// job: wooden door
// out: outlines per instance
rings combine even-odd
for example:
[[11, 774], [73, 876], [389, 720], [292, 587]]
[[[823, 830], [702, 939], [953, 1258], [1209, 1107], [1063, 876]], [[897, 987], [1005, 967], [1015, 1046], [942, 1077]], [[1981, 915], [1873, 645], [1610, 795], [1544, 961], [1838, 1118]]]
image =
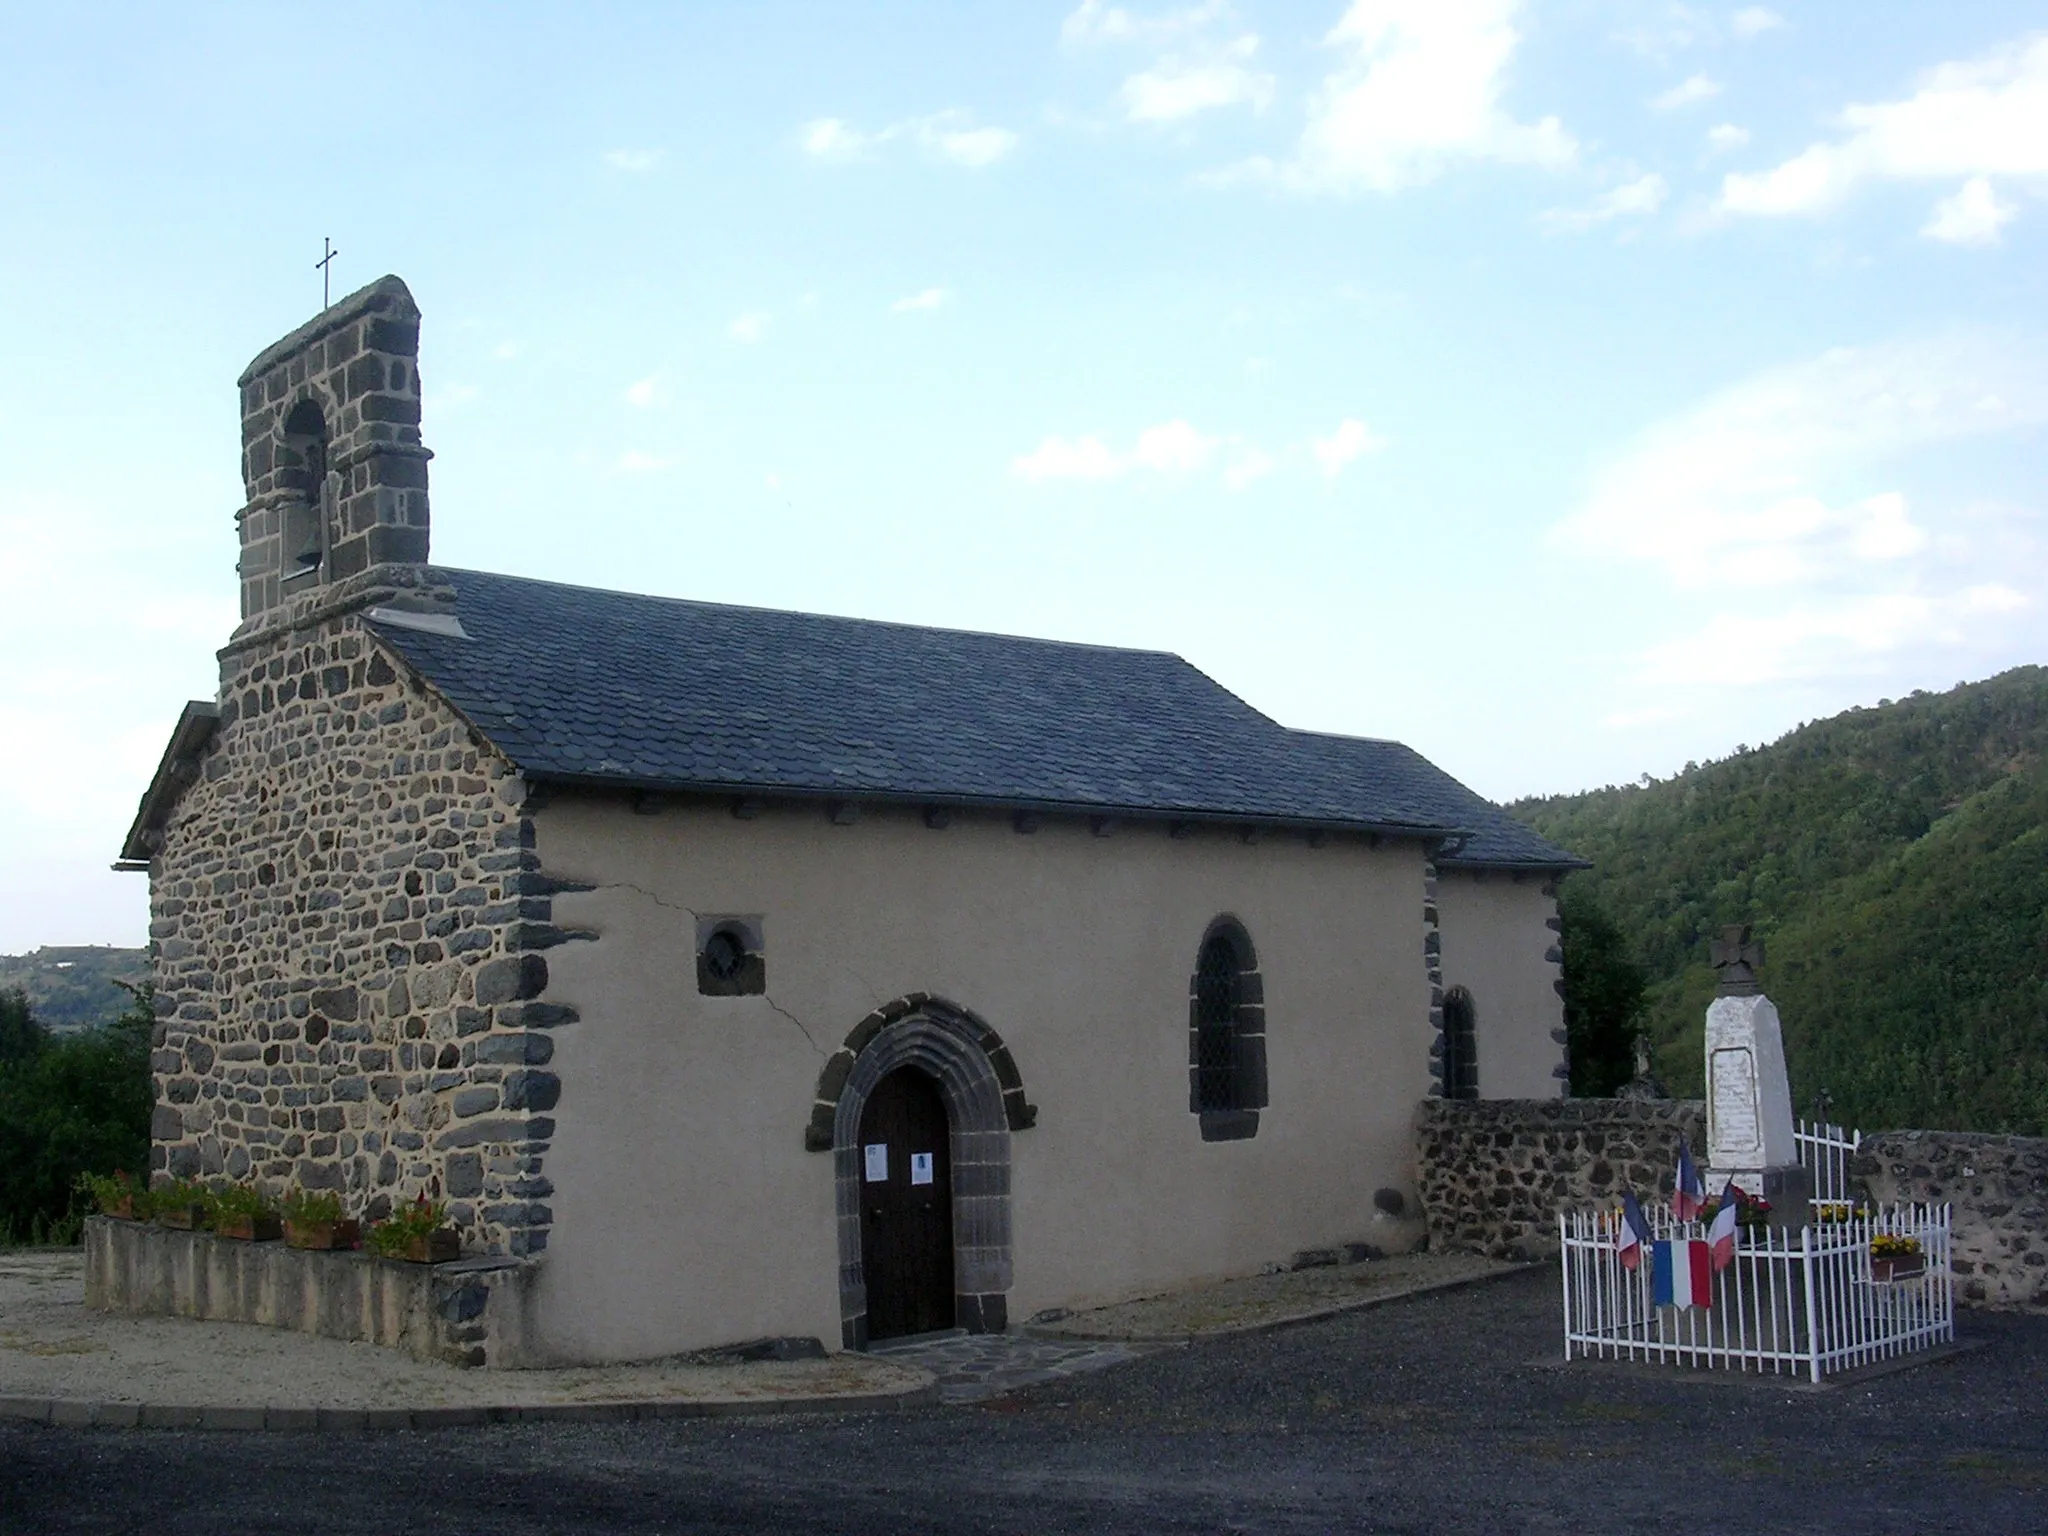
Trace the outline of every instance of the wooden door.
[[948, 1116], [936, 1080], [912, 1066], [888, 1074], [876, 1087], [864, 1107], [860, 1124], [862, 1260], [867, 1299], [868, 1337], [875, 1340], [947, 1329], [954, 1325], [954, 1281], [950, 1189]]

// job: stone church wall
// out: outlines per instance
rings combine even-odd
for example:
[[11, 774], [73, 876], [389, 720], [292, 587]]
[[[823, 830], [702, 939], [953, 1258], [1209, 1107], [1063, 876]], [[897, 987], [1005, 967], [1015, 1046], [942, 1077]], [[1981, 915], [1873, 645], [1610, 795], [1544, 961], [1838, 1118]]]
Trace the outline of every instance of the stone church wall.
[[1555, 879], [1545, 874], [1465, 869], [1448, 863], [1438, 869], [1437, 904], [1441, 917], [1442, 986], [1466, 988], [1474, 1002], [1479, 1096], [1490, 1099], [1548, 1098], [1563, 1095], [1569, 1075], [1562, 1015], [1562, 987]]
[[547, 981], [543, 948], [557, 941], [518, 780], [452, 711], [412, 683], [349, 609], [371, 599], [327, 588], [223, 653], [219, 728], [152, 857], [152, 936], [158, 946], [153, 1168], [167, 1174], [252, 1179], [274, 1195], [292, 1184], [343, 1191], [352, 1214], [373, 1216], [420, 1193], [447, 1198], [467, 1247], [518, 1256], [540, 1250], [551, 1218], [542, 1166], [558, 1089], [548, 1028], [570, 1015], [532, 1002]]
[[1675, 1171], [1677, 1139], [1683, 1134], [1696, 1149], [1705, 1147], [1705, 1109], [1702, 1101], [1590, 1099], [1463, 1101], [1432, 1099], [1421, 1104], [1415, 1133], [1417, 1178], [1433, 1248], [1478, 1252], [1509, 1260], [1555, 1257], [1558, 1208], [1617, 1204], [1625, 1190], [1646, 1201], [1668, 1194]]

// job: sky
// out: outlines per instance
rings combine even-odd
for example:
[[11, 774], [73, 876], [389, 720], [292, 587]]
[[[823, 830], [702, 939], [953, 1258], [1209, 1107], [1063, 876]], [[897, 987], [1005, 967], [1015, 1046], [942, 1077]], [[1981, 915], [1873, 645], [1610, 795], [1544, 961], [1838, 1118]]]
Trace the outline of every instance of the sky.
[[1846, 708], [2044, 660], [2048, 625], [2048, 19], [2037, 4], [1443, 0], [1139, 5], [29, 5], [0, 0], [0, 731], [0, 949], [145, 940], [146, 879], [109, 870], [183, 701], [215, 693], [215, 652], [236, 624], [237, 373], [323, 303], [316, 259], [332, 240], [336, 295], [396, 272], [418, 299], [435, 561], [611, 588], [1176, 651], [1285, 725], [1402, 739], [1495, 799], [1661, 777]]

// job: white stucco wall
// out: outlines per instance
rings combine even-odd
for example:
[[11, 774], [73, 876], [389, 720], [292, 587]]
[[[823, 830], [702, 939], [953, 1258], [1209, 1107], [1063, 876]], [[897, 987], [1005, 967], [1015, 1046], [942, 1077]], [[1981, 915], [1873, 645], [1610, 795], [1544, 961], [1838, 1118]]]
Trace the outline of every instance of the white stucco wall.
[[[1415, 844], [1271, 837], [1250, 845], [1225, 828], [1171, 838], [1163, 826], [1129, 825], [1098, 839], [1085, 822], [1052, 820], [1023, 835], [1005, 817], [964, 815], [933, 831], [912, 810], [865, 810], [854, 826], [832, 825], [816, 807], [772, 806], [742, 821], [721, 801], [633, 816], [621, 802], [562, 798], [538, 816], [539, 855], [549, 873], [598, 888], [556, 898], [556, 921], [601, 935], [549, 950], [549, 999], [574, 1005], [581, 1020], [557, 1031], [558, 1127], [546, 1160], [554, 1219], [538, 1301], [540, 1332], [568, 1359], [636, 1358], [765, 1335], [810, 1335], [840, 1343], [832, 1155], [804, 1150], [803, 1135], [823, 1063], [871, 1008], [922, 991], [978, 1012], [1011, 1048], [1038, 1123], [1012, 1135], [1014, 1280], [1009, 1317], [1149, 1293], [1194, 1279], [1254, 1271], [1304, 1248], [1357, 1239], [1403, 1247], [1421, 1228], [1375, 1215], [1374, 1191], [1394, 1187], [1413, 1205], [1411, 1115], [1429, 1086], [1422, 852]], [[1188, 984], [1205, 926], [1228, 911], [1253, 937], [1265, 985], [1270, 1103], [1252, 1140], [1204, 1144], [1188, 1105]], [[696, 915], [759, 914], [765, 931], [767, 997], [705, 998], [695, 991]]]
[[1557, 913], [1549, 876], [1533, 873], [1483, 872], [1444, 868], [1438, 879], [1444, 987], [1464, 986], [1474, 998], [1479, 1093], [1482, 1098], [1545, 1098], [1563, 1095], [1567, 1085], [1553, 1073], [1564, 1059], [1563, 1046], [1552, 1034], [1563, 1027], [1562, 1000], [1554, 984], [1561, 976], [1560, 966], [1549, 958], [1560, 938], [1549, 922]]

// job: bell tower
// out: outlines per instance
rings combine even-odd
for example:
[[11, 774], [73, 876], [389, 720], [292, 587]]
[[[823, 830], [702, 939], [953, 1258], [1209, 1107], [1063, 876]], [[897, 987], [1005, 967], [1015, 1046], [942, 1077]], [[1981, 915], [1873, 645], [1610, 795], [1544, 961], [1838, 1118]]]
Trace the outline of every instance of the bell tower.
[[341, 300], [257, 356], [240, 377], [245, 505], [239, 513], [241, 614], [245, 622], [296, 596], [383, 564], [425, 564], [429, 550], [428, 462], [432, 454], [420, 443], [420, 389], [417, 362], [420, 313], [403, 281], [387, 275]]

